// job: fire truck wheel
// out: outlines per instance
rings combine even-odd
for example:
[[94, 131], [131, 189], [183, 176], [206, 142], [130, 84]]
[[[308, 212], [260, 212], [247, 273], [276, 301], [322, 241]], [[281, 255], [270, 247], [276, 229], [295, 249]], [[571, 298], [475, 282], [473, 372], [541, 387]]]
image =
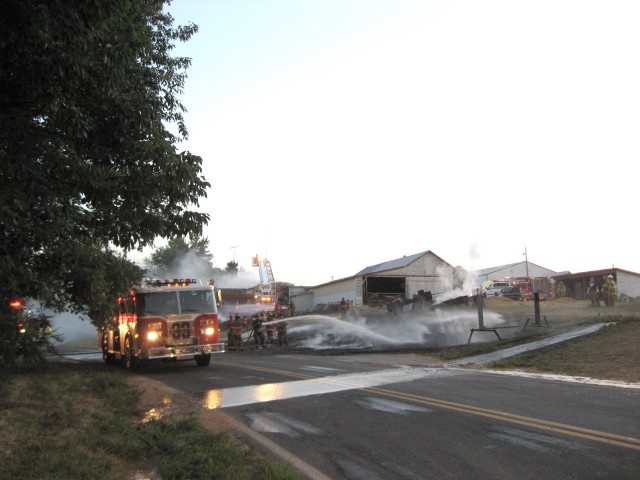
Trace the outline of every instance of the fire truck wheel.
[[208, 366], [210, 363], [211, 358], [211, 354], [204, 354], [200, 355], [196, 355], [195, 358], [196, 362], [198, 366], [203, 367]]
[[123, 358], [123, 364], [126, 369], [135, 369], [137, 366], [137, 360], [133, 354], [130, 337], [125, 338], [125, 346]]
[[107, 335], [103, 336], [102, 345], [102, 357], [104, 362], [108, 364], [109, 363], [111, 363], [113, 359], [113, 355], [109, 353], [108, 348], [108, 340]]

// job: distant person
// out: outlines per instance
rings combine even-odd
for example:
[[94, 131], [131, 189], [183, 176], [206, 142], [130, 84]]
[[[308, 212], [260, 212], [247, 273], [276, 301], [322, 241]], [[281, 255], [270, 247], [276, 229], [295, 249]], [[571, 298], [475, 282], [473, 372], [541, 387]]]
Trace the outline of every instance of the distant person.
[[228, 349], [231, 350], [235, 350], [233, 342], [234, 342], [232, 326], [233, 322], [233, 315], [230, 315], [229, 319], [226, 323], [227, 333], [227, 339]]
[[295, 305], [293, 301], [294, 300], [290, 300], [289, 305], [289, 310], [288, 308], [289, 313], [289, 317], [290, 315], [291, 317], [295, 316]]
[[605, 305], [605, 307], [609, 306], [609, 286], [608, 281], [607, 283], [608, 278], [607, 276], [603, 276], [603, 282], [601, 290], [601, 294]]
[[342, 297], [342, 298], [339, 305], [341, 314], [343, 319], [346, 315], [347, 307], [347, 303], [344, 297]]
[[287, 322], [283, 320], [277, 324], [277, 339], [280, 346], [287, 345], [288, 345], [288, 334], [287, 329], [288, 331]]
[[607, 290], [608, 300], [608, 306], [614, 306], [616, 301], [617, 293], [617, 286], [614, 280], [614, 279], [613, 275], [608, 275], [607, 281], [606, 283], [608, 286]]
[[256, 315], [253, 320], [252, 325], [255, 344], [256, 348], [260, 349], [264, 348], [265, 340], [264, 332], [262, 330], [263, 323], [263, 319], [260, 315]]
[[556, 296], [559, 298], [561, 298], [565, 296], [566, 294], [565, 286], [564, 286], [563, 282], [559, 282], [556, 287]]
[[599, 291], [597, 283], [595, 281], [594, 277], [591, 277], [588, 285], [587, 294], [591, 301], [591, 306], [600, 306]]
[[268, 315], [267, 322], [265, 326], [266, 330], [266, 344], [273, 344], [273, 336], [275, 328], [275, 324], [273, 323], [274, 319], [273, 314], [270, 312]]
[[239, 350], [243, 350], [243, 342], [242, 337], [243, 323], [239, 314], [236, 314], [232, 322], [231, 327], [231, 333], [233, 341], [232, 345], [230, 349], [234, 350], [238, 349]]

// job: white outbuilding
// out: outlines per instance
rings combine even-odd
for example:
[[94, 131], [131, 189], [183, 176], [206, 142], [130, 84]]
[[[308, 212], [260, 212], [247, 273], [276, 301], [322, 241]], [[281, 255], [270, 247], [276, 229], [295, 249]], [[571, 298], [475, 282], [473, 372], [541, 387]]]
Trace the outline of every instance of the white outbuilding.
[[343, 299], [356, 307], [364, 305], [382, 306], [396, 299], [409, 300], [422, 293], [431, 292], [434, 298], [457, 288], [462, 288], [467, 273], [459, 267], [454, 267], [431, 251], [426, 251], [366, 267], [352, 276], [311, 287], [290, 287], [289, 296], [295, 303], [297, 311], [320, 311], [334, 307]]

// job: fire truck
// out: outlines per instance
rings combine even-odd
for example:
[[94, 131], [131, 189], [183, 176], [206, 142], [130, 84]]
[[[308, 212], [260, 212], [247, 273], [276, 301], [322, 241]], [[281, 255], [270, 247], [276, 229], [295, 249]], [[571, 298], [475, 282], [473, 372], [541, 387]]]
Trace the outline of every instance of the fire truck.
[[220, 343], [220, 332], [214, 285], [203, 285], [198, 279], [175, 279], [171, 280], [148, 280], [142, 285], [133, 288], [128, 295], [118, 298], [118, 313], [109, 323], [98, 331], [98, 341], [105, 363], [120, 360], [126, 368], [132, 368], [142, 361], [161, 359], [173, 359], [178, 360], [195, 359], [197, 365], [203, 367], [209, 365], [212, 353], [224, 353], [224, 343]]
[[277, 299], [277, 286], [269, 260], [265, 256], [257, 255], [252, 258], [252, 265], [259, 268], [260, 284], [256, 287], [254, 296], [257, 304], [271, 304], [275, 306]]
[[549, 277], [513, 277], [512, 282], [513, 286], [519, 287], [523, 298], [527, 300], [533, 300], [533, 293], [537, 292], [543, 295], [551, 296], [553, 292], [552, 285]]

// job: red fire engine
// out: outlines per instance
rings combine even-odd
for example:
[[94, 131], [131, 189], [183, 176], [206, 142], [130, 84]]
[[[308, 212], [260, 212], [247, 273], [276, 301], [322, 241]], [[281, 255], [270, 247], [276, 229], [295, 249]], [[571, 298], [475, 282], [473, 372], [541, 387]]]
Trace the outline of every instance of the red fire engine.
[[220, 332], [214, 286], [201, 284], [197, 279], [174, 279], [173, 281], [163, 280], [147, 281], [145, 285], [134, 287], [129, 295], [119, 298], [118, 315], [105, 327], [99, 330], [98, 340], [105, 362], [109, 363], [114, 360], [121, 360], [126, 368], [133, 368], [139, 361], [158, 359], [194, 359], [199, 366], [209, 366], [212, 353], [224, 353], [224, 343], [220, 342]]
[[553, 291], [551, 286], [550, 277], [512, 277], [512, 285], [520, 288], [522, 298], [528, 300], [533, 300], [533, 293], [537, 292], [541, 295], [540, 299], [544, 300], [546, 296], [552, 296]]

